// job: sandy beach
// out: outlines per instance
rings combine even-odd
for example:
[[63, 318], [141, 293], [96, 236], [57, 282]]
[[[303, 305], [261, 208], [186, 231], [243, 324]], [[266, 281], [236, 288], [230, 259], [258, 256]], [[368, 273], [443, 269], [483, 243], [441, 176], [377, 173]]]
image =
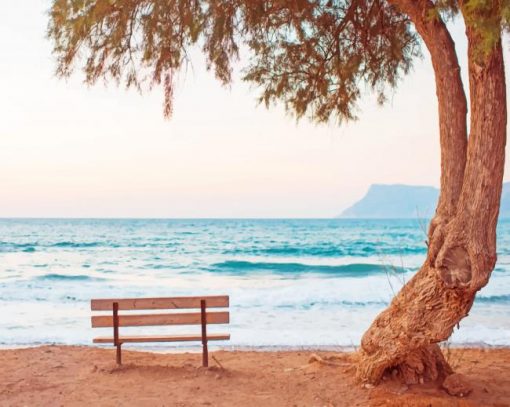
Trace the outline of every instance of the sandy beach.
[[0, 69], [0, 183], [3, 191], [0, 208], [0, 407], [34, 406], [305, 407], [510, 407], [510, 157], [508, 96], [510, 92], [510, 1], [458, 0], [216, 1], [29, 0], [0, 2], [2, 50]]
[[219, 351], [212, 353], [211, 368], [201, 368], [200, 353], [165, 354], [125, 350], [123, 366], [117, 367], [114, 361], [114, 350], [95, 347], [73, 346], [43, 346], [30, 348], [0, 351], [0, 406], [117, 406], [121, 405], [136, 406], [443, 406], [510, 406], [510, 348], [497, 349], [463, 348], [450, 350], [449, 360], [457, 371], [467, 376], [474, 389], [467, 397], [459, 398], [450, 396], [435, 383], [409, 387], [396, 380], [388, 378], [375, 388], [363, 388], [354, 381], [354, 354], [305, 351]]

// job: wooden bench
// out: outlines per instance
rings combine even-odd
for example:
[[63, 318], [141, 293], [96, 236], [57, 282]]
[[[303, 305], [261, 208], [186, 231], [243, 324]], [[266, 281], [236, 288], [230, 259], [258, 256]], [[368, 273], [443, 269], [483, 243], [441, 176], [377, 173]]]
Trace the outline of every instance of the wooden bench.
[[[229, 311], [205, 311], [209, 308], [229, 308], [229, 296], [205, 296], [203, 297], [144, 298], [120, 299], [91, 299], [91, 311], [110, 311], [112, 315], [92, 315], [91, 320], [92, 328], [113, 328], [113, 336], [93, 338], [93, 343], [112, 343], [116, 348], [116, 358], [117, 364], [121, 365], [121, 347], [123, 343], [176, 342], [201, 341], [203, 350], [203, 366], [208, 367], [208, 341], [217, 340], [230, 340], [230, 334], [207, 334], [207, 324], [229, 324]], [[201, 332], [196, 334], [160, 335], [141, 336], [127, 335], [120, 335], [119, 327], [162, 326], [164, 325], [201, 325]], [[144, 314], [127, 314], [119, 315], [119, 311], [154, 310], [175, 310], [177, 309], [200, 309], [200, 312], [180, 312]]]

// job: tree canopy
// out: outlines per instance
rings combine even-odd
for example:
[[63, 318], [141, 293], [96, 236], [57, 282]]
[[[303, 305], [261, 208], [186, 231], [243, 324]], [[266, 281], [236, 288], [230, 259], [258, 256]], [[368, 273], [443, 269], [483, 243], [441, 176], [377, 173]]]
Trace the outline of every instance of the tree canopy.
[[[140, 89], [162, 84], [165, 90], [164, 112], [168, 117], [172, 110], [173, 79], [181, 67], [189, 62], [189, 52], [194, 47], [202, 48], [208, 66], [222, 83], [229, 83], [232, 79], [232, 65], [239, 57], [240, 49], [249, 49], [249, 59], [242, 78], [261, 88], [260, 101], [266, 104], [281, 102], [299, 118], [305, 115], [317, 122], [327, 121], [332, 117], [340, 120], [356, 118], [356, 103], [360, 96], [360, 85], [364, 83], [377, 92], [378, 100], [383, 104], [386, 88], [396, 86], [400, 77], [409, 72], [414, 57], [419, 55], [419, 39], [409, 19], [386, 0], [283, 0], [261, 1], [235, 0], [53, 0], [48, 30], [58, 62], [57, 75], [69, 76], [77, 64], [84, 69], [86, 83], [93, 84], [101, 78]], [[435, 0], [429, 18], [453, 18], [459, 11], [459, 4], [464, 6], [466, 23], [480, 30], [486, 40], [484, 48], [490, 49], [501, 28], [501, 15], [505, 27], [510, 19], [510, 0], [471, 0], [463, 2], [455, 0]], [[497, 2], [499, 13], [494, 13]]]
[[222, 83], [229, 83], [232, 79], [232, 65], [239, 57], [240, 49], [248, 49], [249, 59], [243, 71], [243, 78], [261, 88], [260, 101], [268, 105], [279, 101], [298, 117], [306, 116], [321, 123], [334, 117], [340, 120], [355, 118], [356, 103], [360, 96], [360, 85], [365, 82], [378, 93], [379, 101], [383, 103], [385, 89], [396, 85], [400, 77], [409, 71], [413, 58], [419, 55], [419, 41], [408, 18], [383, 0], [343, 1], [281, 0], [267, 1], [222, 0], [53, 0], [48, 33], [54, 44], [54, 52], [58, 60], [57, 75], [69, 76], [77, 65], [83, 68], [86, 82], [92, 84], [101, 79], [113, 80], [128, 87], [142, 88], [162, 84], [165, 90], [165, 115], [171, 115], [173, 80], [177, 71], [189, 61], [190, 49], [201, 46], [208, 66]]

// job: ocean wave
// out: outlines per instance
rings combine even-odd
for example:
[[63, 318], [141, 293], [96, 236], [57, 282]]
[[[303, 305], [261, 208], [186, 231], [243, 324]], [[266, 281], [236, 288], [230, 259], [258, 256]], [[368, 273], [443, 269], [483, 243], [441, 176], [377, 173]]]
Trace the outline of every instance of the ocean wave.
[[223, 272], [236, 274], [240, 274], [252, 272], [270, 272], [274, 274], [301, 273], [307, 273], [328, 274], [341, 275], [345, 277], [365, 277], [369, 275], [385, 273], [399, 273], [406, 272], [406, 269], [399, 267], [395, 267], [378, 264], [359, 263], [340, 265], [312, 265], [300, 263], [256, 262], [237, 260], [228, 260], [223, 262], [212, 264], [208, 270], [215, 272]]
[[329, 309], [332, 307], [367, 307], [371, 306], [384, 307], [388, 305], [388, 301], [377, 301], [375, 300], [359, 301], [342, 300], [324, 301], [318, 300], [316, 301], [305, 302], [298, 304], [292, 303], [275, 305], [274, 308], [277, 309], [289, 309], [293, 310], [298, 309], [309, 310], [314, 308], [318, 308]]
[[0, 252], [35, 252], [37, 248], [92, 248], [102, 246], [117, 247], [116, 245], [106, 242], [83, 242], [61, 241], [62, 242], [50, 243], [36, 242], [24, 243], [4, 242], [0, 242]]
[[110, 244], [108, 243], [96, 242], [79, 242], [65, 241], [61, 241], [63, 242], [58, 242], [51, 245], [50, 246], [50, 247], [71, 248], [88, 248], [102, 246], [110, 246]]
[[0, 242], [0, 253], [5, 252], [35, 252], [37, 247], [42, 250], [47, 249], [84, 249], [107, 248], [111, 249], [124, 248], [138, 249], [143, 248], [150, 248], [163, 249], [167, 251], [170, 249], [176, 249], [178, 242], [172, 241], [150, 242], [141, 240], [136, 242], [128, 241], [117, 242], [107, 241], [68, 241], [46, 242], [15, 243], [13, 242]]
[[303, 256], [320, 257], [332, 257], [359, 256], [363, 257], [380, 254], [389, 255], [404, 255], [421, 254], [426, 253], [426, 246], [388, 247], [388, 244], [368, 243], [364, 242], [341, 246], [336, 245], [298, 246], [285, 246], [239, 248], [231, 249], [224, 251], [224, 254], [243, 255], [258, 255], [281, 256], [292, 256], [299, 257]]
[[141, 267], [142, 269], [157, 270], [168, 270], [183, 269], [189, 268], [185, 265], [173, 264], [162, 264], [148, 263], [150, 264], [146, 264]]
[[509, 303], [510, 301], [510, 294], [504, 294], [502, 295], [482, 296], [477, 296], [475, 300], [475, 302], [482, 303]]
[[22, 243], [4, 242], [0, 242], [0, 253], [4, 252], [19, 252], [19, 251], [28, 253], [35, 252], [35, 249], [36, 243]]
[[49, 273], [51, 274], [47, 274], [36, 277], [37, 280], [52, 281], [96, 281], [105, 280], [102, 278], [92, 277], [85, 275], [68, 275], [53, 273]]

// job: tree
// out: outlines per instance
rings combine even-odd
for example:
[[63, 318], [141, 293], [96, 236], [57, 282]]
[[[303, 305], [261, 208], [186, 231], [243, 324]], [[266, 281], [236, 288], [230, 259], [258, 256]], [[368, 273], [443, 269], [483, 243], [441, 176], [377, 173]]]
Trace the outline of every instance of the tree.
[[[428, 254], [422, 267], [375, 320], [362, 339], [357, 375], [361, 381], [377, 383], [388, 369], [397, 369], [408, 384], [441, 378], [452, 372], [437, 344], [447, 339], [461, 319], [468, 315], [476, 294], [488, 281], [496, 261], [496, 231], [503, 177], [507, 117], [502, 35], [510, 20], [510, 0], [111, 0], [53, 0], [48, 31], [57, 59], [57, 75], [69, 76], [77, 65], [83, 67], [87, 83], [94, 83], [102, 78], [138, 88], [162, 84], [165, 90], [164, 114], [171, 115], [173, 76], [188, 60], [188, 52], [193, 47], [201, 47], [208, 66], [223, 83], [231, 82], [232, 65], [238, 58], [241, 46], [251, 56], [243, 78], [261, 87], [260, 101], [268, 105], [279, 102], [299, 118], [305, 116], [316, 122], [353, 120], [362, 82], [377, 93], [379, 102], [384, 103], [386, 90], [396, 86], [400, 78], [408, 72], [423, 43], [430, 54], [435, 74], [438, 103], [441, 153], [441, 190], [437, 208], [428, 230]], [[470, 100], [469, 138], [467, 127], [467, 103], [455, 46], [445, 22], [451, 18], [462, 18], [466, 26]]]

